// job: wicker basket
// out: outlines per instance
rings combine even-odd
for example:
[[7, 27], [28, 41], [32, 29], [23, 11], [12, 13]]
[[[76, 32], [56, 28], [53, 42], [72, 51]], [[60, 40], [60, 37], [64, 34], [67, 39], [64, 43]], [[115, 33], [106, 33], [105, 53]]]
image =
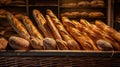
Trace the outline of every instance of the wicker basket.
[[0, 51], [0, 67], [4, 66], [9, 67], [9, 66], [14, 67], [37, 67], [35, 66], [40, 67], [120, 67], [120, 52], [108, 51], [102, 52], [104, 51], [75, 51], [71, 50], [73, 51], [63, 50], [61, 51], [57, 50], [59, 51], [53, 50], [33, 50], [31, 51]]

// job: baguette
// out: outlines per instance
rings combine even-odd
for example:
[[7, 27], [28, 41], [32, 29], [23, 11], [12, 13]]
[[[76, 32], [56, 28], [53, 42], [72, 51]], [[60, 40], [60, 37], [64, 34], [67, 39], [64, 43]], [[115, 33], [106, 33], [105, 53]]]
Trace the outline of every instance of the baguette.
[[[103, 39], [105, 43], [105, 41], [110, 43], [112, 46], [113, 48], [114, 46], [115, 50], [119, 50], [119, 45], [112, 37], [107, 34], [101, 29], [100, 29], [96, 26], [92, 24], [91, 24], [87, 21], [82, 19], [81, 21], [80, 19], [80, 23], [87, 28], [89, 29], [85, 29], [85, 33], [86, 31], [89, 35], [93, 34], [95, 35], [91, 37], [95, 37], [92, 39], [96, 41], [95, 42], [97, 41], [95, 40], [102, 39], [103, 42]], [[102, 25], [100, 26], [99, 24], [100, 28]], [[90, 32], [90, 30], [91, 30], [91, 31]], [[94, 32], [91, 32], [92, 31]], [[99, 36], [98, 37], [98, 35], [99, 35]]]
[[53, 38], [53, 36], [50, 31], [46, 23], [46, 20], [40, 11], [36, 9], [34, 9], [33, 12], [33, 16], [37, 24], [39, 29], [41, 30], [45, 37], [48, 37]]
[[84, 19], [80, 19], [80, 25], [81, 23], [84, 27], [91, 28], [91, 24], [86, 20]]
[[47, 36], [43, 41], [45, 51], [46, 50], [56, 50], [57, 48], [57, 44], [55, 40], [51, 38], [47, 38]]
[[38, 27], [42, 32], [45, 37], [45, 39], [43, 39], [43, 46], [45, 50], [53, 50], [57, 49], [57, 45], [55, 40], [54, 40], [52, 36], [45, 27], [44, 25], [46, 24], [46, 21], [44, 17], [40, 12], [41, 11], [39, 11], [35, 9], [33, 11], [33, 15], [35, 20], [38, 25]]
[[47, 22], [53, 34], [55, 39], [63, 40], [62, 39], [62, 38], [59, 32], [58, 31], [58, 30], [53, 23], [50, 17], [51, 16], [46, 15], [46, 18], [48, 22]]
[[111, 43], [105, 40], [103, 39], [105, 38], [101, 38], [101, 35], [97, 36], [99, 35], [97, 34], [92, 30], [91, 30], [88, 28], [81, 25], [80, 23], [73, 20], [72, 22], [75, 26], [76, 28], [82, 32], [83, 32], [87, 33], [90, 38], [92, 39], [95, 44], [95, 46], [99, 49], [97, 50], [106, 51], [110, 51], [114, 50]]
[[[99, 29], [96, 25], [92, 24], [89, 23], [88, 21], [82, 19], [80, 21], [81, 24], [84, 25], [86, 28], [88, 28], [93, 31], [95, 34], [98, 34], [99, 36], [96, 36], [100, 38], [101, 36], [110, 39], [110, 40], [114, 40], [112, 39], [113, 38], [108, 35], [103, 31]], [[100, 37], [99, 36], [100, 36]]]
[[[111, 37], [103, 31], [101, 30], [96, 26], [92, 24], [91, 25], [88, 21], [81, 19], [83, 20], [79, 20], [82, 21], [80, 23], [87, 28], [84, 29], [85, 32], [89, 34], [89, 36], [95, 41], [93, 42], [97, 42], [97, 40], [102, 39], [102, 40], [105, 44], [104, 43], [104, 47], [107, 43], [108, 42], [117, 50], [119, 50], [118, 46], [119, 48], [119, 44]], [[97, 46], [99, 45], [98, 43]], [[112, 47], [111, 49], [113, 49]], [[99, 35], [99, 36], [98, 37], [98, 35]]]
[[111, 37], [113, 37], [111, 39], [107, 37], [103, 37], [106, 39], [110, 42], [111, 42], [113, 47], [117, 50], [120, 50], [120, 43], [119, 45], [120, 41], [120, 36], [119, 38], [120, 33], [119, 33], [115, 30], [112, 28], [111, 28], [102, 22], [100, 21], [96, 21], [95, 23], [97, 27], [104, 31], [104, 34], [102, 35], [106, 34], [110, 36]]
[[28, 40], [29, 40], [30, 36], [28, 32], [22, 23], [10, 13], [8, 11], [7, 13], [7, 17], [10, 23], [10, 24], [15, 31], [22, 37]]
[[80, 3], [79, 1], [77, 5], [81, 7], [81, 6], [85, 7], [90, 5], [90, 2], [88, 1], [80, 1]]
[[[105, 34], [104, 36], [103, 34], [102, 31], [99, 30], [97, 28], [92, 26], [93, 27], [92, 29], [86, 28], [84, 30], [96, 44], [97, 47], [98, 47], [98, 49], [103, 51], [112, 51], [112, 50], [115, 50], [113, 49], [114, 46], [113, 46], [113, 43], [114, 45], [118, 45], [116, 42], [113, 41], [113, 39], [111, 39], [112, 38]], [[94, 29], [93, 29], [94, 28]], [[112, 41], [111, 41], [112, 40]]]
[[104, 22], [97, 20], [96, 19], [95, 24], [96, 26], [109, 34], [117, 33], [117, 31], [104, 23]]
[[22, 17], [23, 23], [25, 26], [27, 30], [30, 34], [32, 36], [39, 38], [41, 41], [43, 38], [42, 34], [37, 30], [37, 29], [29, 18], [28, 16], [24, 16]]
[[96, 25], [92, 24], [91, 25], [88, 21], [81, 19], [80, 21], [82, 22], [79, 22], [85, 25], [85, 27], [86, 27], [92, 30], [92, 31], [100, 36], [107, 38], [111, 40], [113, 40], [112, 37], [111, 37], [108, 35], [103, 31], [99, 29]]
[[59, 50], [68, 50], [67, 43], [66, 42], [62, 40], [56, 39], [57, 46]]
[[82, 35], [83, 34], [85, 38], [88, 38], [86, 39], [90, 41], [92, 45], [95, 50], [99, 50], [98, 49], [96, 45], [96, 40], [95, 42], [94, 38], [98, 39], [96, 38], [97, 34], [93, 33], [95, 32], [89, 31], [89, 30], [88, 28], [86, 33], [85, 30], [86, 28], [83, 26], [78, 22], [74, 20], [73, 19], [71, 24], [73, 24], [75, 28], [79, 30], [81, 33], [82, 31]]
[[70, 36], [70, 35], [63, 26], [62, 24], [56, 16], [51, 10], [47, 10], [47, 14], [51, 17], [51, 19], [57, 28], [63, 38], [67, 43], [69, 45], [66, 45], [70, 48], [68, 49], [75, 50], [79, 50], [80, 48], [79, 44], [71, 37], [73, 36]]
[[22, 18], [24, 15], [20, 13], [14, 15], [18, 20], [22, 21]]
[[47, 14], [46, 16], [47, 22], [50, 28], [53, 33], [54, 37], [56, 40], [56, 41], [58, 44], [57, 43], [58, 49], [68, 50], [66, 49], [68, 49], [66, 44], [65, 41], [64, 42], [59, 32], [58, 31], [58, 30], [53, 23], [51, 19]]
[[100, 12], [90, 12], [89, 15], [89, 17], [93, 18], [98, 17], [104, 17], [104, 13]]
[[62, 17], [63, 24], [70, 33], [81, 45], [84, 50], [98, 50], [96, 46], [95, 46], [93, 41], [86, 35], [86, 33], [80, 31], [76, 28], [75, 27], [69, 19], [65, 17]]
[[98, 39], [100, 40], [96, 40], [98, 41], [96, 42], [98, 46], [99, 49], [103, 51], [113, 51], [113, 49], [112, 45], [108, 42], [104, 40]]
[[44, 41], [37, 38], [38, 37], [31, 36], [30, 38], [30, 42], [32, 47], [37, 50], [44, 50], [43, 42]]
[[[99, 35], [97, 34], [91, 30], [87, 28], [84, 29], [86, 30], [84, 30], [95, 43], [98, 49], [104, 51], [114, 50], [112, 45], [112, 48], [111, 46], [113, 43], [109, 40], [100, 36], [101, 35], [97, 36]], [[116, 45], [116, 42], [115, 43]]]
[[29, 41], [28, 41], [25, 39], [20, 37], [12, 36], [9, 38], [9, 44], [13, 49], [18, 50], [29, 50], [30, 49], [30, 45]]
[[97, 34], [103, 37], [104, 38], [106, 38], [110, 40], [115, 40], [105, 32], [100, 29], [95, 25], [92, 25], [92, 29], [91, 30], [95, 32]]

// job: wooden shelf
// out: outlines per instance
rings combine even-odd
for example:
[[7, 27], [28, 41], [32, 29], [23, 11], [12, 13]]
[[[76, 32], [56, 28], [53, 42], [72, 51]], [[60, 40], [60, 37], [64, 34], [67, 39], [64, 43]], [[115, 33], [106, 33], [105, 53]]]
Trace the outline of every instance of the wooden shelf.
[[40, 7], [45, 6], [54, 7], [58, 7], [58, 5], [27, 5], [30, 7]]
[[88, 7], [71, 7], [67, 6], [69, 7], [65, 6], [67, 7], [63, 6], [60, 6], [60, 8], [62, 8], [67, 9], [65, 8], [74, 9], [80, 9], [78, 8], [83, 9], [99, 9], [108, 8], [106, 6], [104, 7], [90, 7], [92, 6]]
[[5, 6], [1, 5], [0, 6], [1, 7], [26, 7], [26, 5], [3, 5]]
[[[36, 8], [44, 11], [42, 11], [44, 15], [45, 13], [46, 15], [45, 11], [48, 7], [49, 10], [49, 8], [53, 10], [54, 14], [55, 12], [56, 14], [59, 18], [61, 17], [60, 14], [66, 11], [71, 11], [69, 12], [74, 11], [78, 11], [83, 12], [85, 10], [89, 12], [89, 10], [95, 11], [99, 10], [105, 14], [105, 17], [99, 18], [97, 18], [97, 19], [107, 20], [106, 21], [107, 23], [108, 19], [108, 18], [106, 14], [108, 13], [106, 13], [108, 9], [108, 5], [107, 2], [108, 0], [105, 1], [105, 3], [104, 7], [95, 7], [89, 6], [83, 7], [77, 6], [79, 7], [66, 7], [61, 5], [61, 3], [65, 2], [66, 1], [68, 0], [63, 1], [65, 0], [34, 0], [36, 1], [30, 0], [24, 0], [20, 1], [13, 1], [11, 4], [7, 5], [2, 6], [4, 5], [0, 5], [0, 8], [3, 9], [7, 9], [8, 8], [13, 10], [17, 8], [21, 10], [20, 8], [26, 8], [24, 9], [27, 15], [30, 16], [31, 16], [32, 12], [31, 14], [33, 8]], [[87, 17], [88, 18], [84, 17], [79, 17], [75, 19], [81, 18], [92, 19], [96, 19], [96, 18], [91, 18]], [[73, 0], [69, 0], [69, 2], [78, 2], [78, 0]], [[91, 0], [87, 0], [85, 1], [90, 1], [91, 3]], [[80, 1], [82, 0], [79, 0]], [[4, 8], [5, 7], [7, 8]]]

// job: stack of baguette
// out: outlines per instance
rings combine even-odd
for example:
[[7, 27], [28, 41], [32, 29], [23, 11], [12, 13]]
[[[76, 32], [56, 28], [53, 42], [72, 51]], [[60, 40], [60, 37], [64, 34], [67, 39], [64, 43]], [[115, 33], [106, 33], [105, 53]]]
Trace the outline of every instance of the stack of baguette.
[[11, 0], [0, 0], [0, 5], [7, 5], [11, 3], [13, 1]]
[[82, 18], [86, 17], [87, 19], [87, 17], [92, 18], [97, 18], [104, 17], [104, 13], [100, 11], [92, 12], [82, 12], [77, 11], [73, 12], [67, 12], [61, 13], [62, 18], [64, 16], [65, 16], [69, 18], [77, 18], [81, 17]]
[[11, 27], [15, 30], [18, 35], [19, 36], [10, 36], [8, 42], [11, 47], [16, 50], [88, 50], [105, 51], [111, 51], [115, 50], [119, 51], [120, 49], [120, 33], [118, 32], [101, 21], [96, 20], [94, 25], [88, 22], [88, 21], [84, 19], [80, 19], [80, 21], [79, 22], [75, 20], [70, 20], [70, 19], [66, 17], [62, 17], [62, 20], [59, 20], [56, 15], [51, 11], [53, 10], [47, 9], [46, 11], [47, 15], [44, 16], [39, 10], [35, 9], [33, 11], [33, 18], [35, 19], [35, 23], [38, 24], [35, 26], [31, 19], [27, 16], [20, 16], [19, 19], [9, 12], [7, 12], [6, 16], [10, 23]]

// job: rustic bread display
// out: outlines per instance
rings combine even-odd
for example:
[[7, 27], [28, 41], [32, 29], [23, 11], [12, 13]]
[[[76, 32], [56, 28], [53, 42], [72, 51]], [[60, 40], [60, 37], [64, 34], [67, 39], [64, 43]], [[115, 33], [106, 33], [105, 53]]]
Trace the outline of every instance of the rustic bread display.
[[[45, 18], [43, 15], [39, 10], [35, 9], [33, 11], [33, 16], [37, 25], [34, 25], [32, 21], [28, 16], [21, 15], [21, 14], [17, 16], [18, 15], [13, 15], [12, 13], [8, 12], [7, 11], [6, 16], [12, 28], [8, 27], [5, 29], [2, 27], [0, 27], [0, 36], [6, 38], [10, 38], [6, 40], [8, 40], [8, 44], [7, 45], [7, 41], [0, 40], [1, 45], [3, 45], [0, 49], [6, 49], [6, 46], [9, 45], [14, 49], [17, 50], [28, 50], [32, 49], [37, 50], [87, 50], [106, 51], [111, 51], [115, 50], [119, 51], [120, 49], [120, 33], [114, 29], [110, 27], [101, 21], [97, 20], [96, 19], [95, 24], [93, 24], [84, 19], [80, 19], [80, 21], [72, 20], [71, 20], [67, 17], [64, 14], [63, 16], [60, 21], [57, 17], [50, 9], [45, 10], [47, 11], [46, 12]], [[100, 12], [92, 12], [88, 14], [91, 17], [98, 17], [105, 16]], [[81, 14], [79, 12], [70, 12], [74, 15], [68, 15], [70, 16], [74, 16], [78, 14], [79, 13], [79, 17], [80, 15]], [[82, 15], [84, 15], [85, 14], [87, 17], [87, 13], [83, 13]], [[13, 34], [12, 32], [17, 32]], [[21, 20], [23, 21], [20, 21]], [[10, 36], [7, 36], [8, 35]]]

